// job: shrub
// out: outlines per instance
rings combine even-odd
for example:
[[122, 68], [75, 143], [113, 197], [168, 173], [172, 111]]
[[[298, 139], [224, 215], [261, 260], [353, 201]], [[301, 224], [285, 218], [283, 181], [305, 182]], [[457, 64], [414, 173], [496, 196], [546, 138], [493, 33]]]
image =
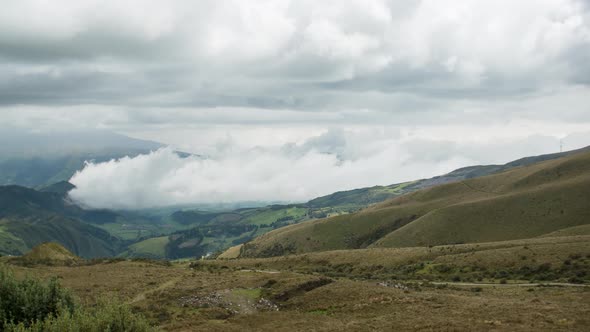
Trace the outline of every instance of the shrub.
[[452, 267], [444, 264], [440, 264], [442, 265], [434, 265], [434, 268], [437, 272], [442, 273], [448, 273], [452, 271], [453, 269]]
[[56, 278], [43, 282], [36, 279], [28, 278], [21, 280], [17, 280], [9, 269], [0, 265], [0, 331], [13, 332], [75, 332], [79, 331], [94, 332], [104, 331], [117, 332], [140, 332], [153, 330], [144, 318], [131, 312], [129, 306], [110, 300], [100, 300], [96, 306], [89, 308], [79, 306], [70, 292], [59, 284]]
[[540, 265], [539, 265], [537, 269], [537, 272], [541, 273], [550, 271], [551, 269], [551, 264], [549, 263], [544, 263]]
[[128, 306], [118, 303], [105, 300], [100, 301], [95, 307], [88, 309], [78, 308], [72, 312], [64, 311], [56, 316], [51, 315], [42, 320], [37, 320], [27, 327], [24, 323], [16, 324], [7, 324], [5, 332], [75, 332], [79, 331], [94, 332], [110, 331], [111, 332], [141, 332], [154, 330], [148, 323], [143, 316], [135, 315]]
[[28, 278], [20, 281], [16, 279], [11, 271], [4, 266], [0, 266], [0, 331], [5, 324], [12, 322], [16, 324], [22, 323], [26, 325], [35, 320], [41, 320], [51, 315], [55, 316], [60, 312], [73, 312], [75, 308], [74, 298], [69, 291], [61, 287], [56, 278], [53, 278], [46, 282]]

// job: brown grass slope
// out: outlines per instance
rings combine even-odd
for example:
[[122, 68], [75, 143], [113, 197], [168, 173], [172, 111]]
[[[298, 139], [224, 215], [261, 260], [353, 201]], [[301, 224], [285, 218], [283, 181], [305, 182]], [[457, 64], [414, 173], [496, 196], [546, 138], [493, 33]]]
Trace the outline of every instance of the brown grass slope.
[[303, 223], [270, 232], [243, 246], [241, 257], [265, 257], [296, 253], [342, 249], [353, 249], [369, 247], [403, 247], [498, 241], [536, 237], [562, 229], [581, 225], [590, 224], [590, 153], [584, 152], [574, 155], [521, 167], [498, 174], [433, 187], [395, 198], [354, 214]]
[[[62, 266], [14, 267], [17, 276], [31, 275], [45, 279], [59, 275], [61, 284], [71, 289], [85, 304], [92, 305], [99, 299], [115, 294], [165, 331], [417, 331], [587, 331], [590, 321], [588, 310], [590, 303], [587, 287], [526, 287], [498, 284], [487, 287], [444, 287], [424, 282], [380, 282], [376, 280], [352, 280], [348, 278], [334, 278], [327, 284], [325, 276], [284, 271], [244, 271], [239, 260], [205, 261], [187, 263], [166, 266], [128, 261], [78, 266], [74, 268]], [[404, 249], [374, 249], [357, 251], [382, 252], [391, 257]], [[532, 260], [534, 252], [540, 254], [536, 246], [528, 245], [532, 252], [523, 253], [529, 258], [524, 262]], [[278, 306], [278, 310], [258, 305], [262, 299]], [[262, 268], [252, 264], [253, 269], [264, 268], [266, 261], [278, 261], [282, 258], [251, 260], [264, 263]], [[308, 254], [312, 261], [329, 253]], [[571, 266], [587, 257], [572, 259]], [[325, 261], [317, 261], [319, 267], [326, 265]], [[356, 256], [362, 263], [365, 258]], [[344, 260], [346, 255], [337, 255]]]
[[59, 243], [51, 242], [47, 242], [36, 246], [23, 256], [14, 258], [13, 261], [16, 263], [21, 263], [27, 265], [47, 264], [52, 265], [71, 265], [82, 261], [82, 259], [71, 252]]
[[543, 237], [517, 240], [427, 247], [375, 248], [326, 251], [266, 258], [219, 259], [212, 261], [203, 261], [202, 264], [224, 266], [237, 269], [250, 269], [272, 271], [281, 271], [288, 270], [300, 273], [313, 274], [319, 273], [332, 277], [379, 279], [449, 281], [459, 279], [465, 281], [492, 283], [505, 279], [535, 282], [540, 281], [590, 283], [590, 236], [576, 236]]
[[577, 236], [590, 235], [590, 224], [585, 224], [587, 225], [583, 225], [566, 228], [546, 234], [545, 234], [540, 237], [554, 237], [573, 236]]

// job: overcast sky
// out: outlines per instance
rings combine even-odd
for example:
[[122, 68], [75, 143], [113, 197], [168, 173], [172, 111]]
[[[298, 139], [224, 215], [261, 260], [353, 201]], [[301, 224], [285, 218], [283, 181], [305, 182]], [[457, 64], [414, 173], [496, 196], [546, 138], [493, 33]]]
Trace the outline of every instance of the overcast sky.
[[[436, 174], [469, 164], [505, 162], [524, 155], [558, 151], [562, 137], [566, 149], [590, 144], [590, 0], [520, 0], [380, 1], [376, 0], [270, 1], [102, 1], [96, 0], [48, 1], [19, 0], [3, 4], [0, 14], [0, 124], [31, 130], [50, 130], [98, 128], [170, 144], [175, 148], [206, 155], [217, 162], [216, 169], [231, 169], [240, 180], [240, 189], [256, 181], [264, 188], [256, 198], [298, 200], [357, 186], [390, 183]], [[283, 167], [242, 174], [239, 165], [257, 165], [262, 154]], [[160, 197], [172, 191], [185, 201], [203, 200], [211, 191], [185, 196], [186, 188], [163, 190], [160, 183], [155, 185]], [[219, 200], [240, 200], [248, 198], [236, 188], [215, 196]], [[335, 158], [312, 167], [304, 163], [307, 157], [329, 153]], [[193, 186], [216, 182], [193, 168]], [[264, 182], [280, 175], [295, 178], [293, 186]], [[115, 182], [125, 174], [123, 165], [110, 171]], [[89, 171], [78, 178], [80, 184], [94, 185]], [[164, 178], [183, 166], [173, 163], [160, 176]], [[91, 195], [109, 196], [109, 189]], [[128, 182], [129, 192], [136, 190], [135, 183]], [[107, 176], [96, 169], [96, 179]]]

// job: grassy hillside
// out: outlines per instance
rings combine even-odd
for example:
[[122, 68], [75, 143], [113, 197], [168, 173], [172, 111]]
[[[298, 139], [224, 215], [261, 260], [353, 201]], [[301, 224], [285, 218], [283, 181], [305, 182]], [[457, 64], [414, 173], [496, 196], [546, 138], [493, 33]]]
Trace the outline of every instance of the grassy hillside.
[[495, 241], [535, 237], [561, 229], [590, 223], [590, 207], [587, 202], [590, 195], [590, 153], [583, 152], [569, 156], [516, 168], [501, 173], [442, 185], [420, 190], [373, 206], [357, 213], [302, 223], [273, 231], [245, 244], [242, 250], [242, 256], [273, 256], [286, 254], [339, 249], [351, 249], [369, 247], [400, 247]]
[[337, 192], [326, 196], [319, 197], [309, 201], [307, 205], [311, 207], [331, 207], [335, 206], [355, 208], [367, 206], [376, 203], [381, 202], [392, 197], [401, 195], [408, 191], [404, 190], [412, 182], [406, 182], [408, 183], [395, 184], [387, 186], [377, 186]]
[[416, 221], [389, 234], [375, 243], [375, 246], [392, 247], [457, 243], [466, 243], [535, 237], [562, 229], [586, 224], [590, 224], [590, 207], [587, 202], [590, 195], [590, 152], [571, 157], [542, 163], [493, 176], [478, 178], [464, 184], [469, 190], [482, 192], [485, 196], [479, 195], [465, 199], [458, 200], [452, 204], [433, 210]]
[[576, 226], [565, 228], [546, 234], [542, 235], [542, 237], [552, 237], [569, 236], [586, 235], [590, 235], [590, 224], [585, 224], [587, 225]]
[[590, 147], [580, 149], [557, 153], [522, 158], [502, 165], [483, 165], [471, 166], [458, 169], [444, 175], [404, 183], [385, 186], [377, 186], [338, 192], [311, 200], [306, 205], [310, 207], [337, 207], [346, 208], [351, 211], [360, 208], [418, 190], [434, 186], [489, 175], [494, 174], [512, 169], [518, 167], [530, 165], [541, 161], [552, 160], [579, 153], [590, 151]]
[[121, 242], [102, 229], [81, 221], [76, 217], [84, 214], [83, 210], [64, 201], [62, 194], [51, 192], [40, 192], [32, 189], [16, 186], [5, 186], [0, 188], [0, 253], [13, 255], [22, 254], [37, 245], [44, 242], [58, 242], [76, 254], [84, 257], [113, 256], [119, 249]]
[[[441, 176], [386, 186], [378, 186], [339, 192], [311, 200], [307, 203], [292, 205], [276, 205], [252, 209], [242, 209], [228, 212], [179, 211], [172, 215], [172, 220], [180, 225], [207, 229], [214, 225], [219, 229], [231, 224], [254, 225], [258, 228], [254, 233], [248, 230], [241, 234], [231, 234], [229, 237], [225, 231], [221, 238], [210, 237], [204, 241], [209, 244], [200, 251], [213, 251], [222, 250], [260, 236], [254, 243], [265, 242], [267, 237], [262, 235], [274, 229], [271, 238], [280, 237], [276, 244], [262, 246], [261, 253], [256, 253], [251, 244], [245, 245], [245, 255], [258, 255], [269, 256], [299, 252], [303, 246], [305, 251], [362, 248], [367, 247], [385, 235], [436, 209], [464, 199], [477, 198], [470, 190], [465, 194], [466, 185], [459, 185], [458, 193], [466, 196], [456, 195], [451, 201], [435, 200], [428, 200], [419, 204], [399, 206], [388, 209], [379, 209], [377, 205], [354, 214], [349, 214], [389, 199], [443, 184], [455, 183], [533, 164], [539, 161], [550, 160], [583, 152], [587, 149], [523, 158], [504, 165], [489, 165], [465, 167]], [[307, 225], [299, 227], [294, 224], [314, 220], [312, 229]], [[490, 236], [482, 240], [492, 241], [503, 237]], [[327, 217], [334, 217], [328, 224], [320, 220]], [[194, 238], [191, 243], [195, 245], [200, 244], [200, 240]], [[475, 194], [485, 197], [485, 193], [475, 190]], [[470, 239], [453, 239], [451, 241], [463, 242]], [[331, 226], [336, 221], [338, 228]]]
[[159, 237], [151, 238], [133, 244], [129, 246], [127, 251], [124, 254], [124, 256], [138, 257], [155, 258], [166, 258], [166, 247], [170, 240], [168, 236]]
[[104, 228], [119, 236], [128, 231], [129, 239], [139, 238], [138, 242], [130, 246], [128, 250], [123, 253], [124, 256], [133, 257], [167, 258], [172, 259], [190, 257], [199, 257], [217, 252], [247, 241], [259, 235], [288, 224], [299, 222], [310, 218], [308, 209], [294, 205], [274, 205], [260, 208], [247, 208], [230, 211], [208, 211], [190, 210], [176, 211], [167, 218], [153, 224], [162, 226], [159, 230], [161, 235], [154, 238], [141, 237], [141, 229], [150, 229], [151, 233], [155, 231], [147, 225], [136, 225], [126, 224], [123, 230], [121, 223], [100, 225]]
[[388, 248], [376, 248], [327, 251], [267, 258], [242, 258], [235, 260], [220, 259], [214, 262], [206, 262], [202, 264], [222, 265], [242, 269], [291, 270], [301, 273], [320, 273], [333, 277], [352, 277], [376, 279], [419, 279], [435, 281], [447, 280], [451, 281], [458, 276], [464, 281], [497, 282], [503, 278], [515, 280], [536, 281], [558, 280], [563, 281], [590, 282], [590, 236], [560, 236], [471, 244], [450, 245], [427, 247]]
[[41, 264], [46, 265], [73, 265], [82, 262], [82, 259], [74, 254], [58, 243], [52, 242], [45, 242], [34, 247], [24, 255], [20, 257], [13, 258], [10, 262], [29, 266]]
[[44, 242], [58, 242], [77, 255], [88, 258], [93, 257], [106, 257], [115, 255], [121, 245], [119, 240], [111, 236], [108, 232], [77, 220], [55, 215], [47, 215], [40, 218], [4, 218], [0, 219], [0, 227], [4, 233], [10, 234], [7, 242], [5, 239], [0, 247], [1, 253], [15, 255], [22, 254], [37, 245]]
[[[114, 235], [126, 240], [146, 241], [148, 247], [160, 245], [158, 249], [150, 249], [147, 254], [166, 252], [169, 258], [184, 255], [188, 257], [199, 256], [225, 249], [247, 241], [273, 230], [289, 226], [285, 231], [291, 231], [291, 225], [306, 221], [336, 216], [340, 216], [343, 225], [352, 224], [345, 229], [348, 233], [344, 242], [332, 239], [307, 243], [310, 248], [324, 248], [328, 249], [365, 247], [387, 233], [412, 219], [412, 214], [402, 217], [392, 226], [387, 217], [371, 228], [369, 234], [357, 234], [355, 223], [359, 216], [345, 216], [351, 213], [391, 198], [441, 184], [469, 179], [533, 163], [539, 160], [549, 160], [575, 153], [575, 151], [564, 153], [524, 158], [504, 165], [490, 165], [465, 167], [441, 176], [398, 184], [357, 189], [339, 192], [314, 199], [306, 203], [286, 205], [275, 205], [253, 208], [243, 208], [235, 210], [188, 210], [172, 211], [157, 218], [145, 218], [142, 211], [134, 213], [124, 212], [111, 213], [109, 221], [108, 211], [94, 211], [93, 214], [106, 214], [100, 218], [90, 218], [84, 215], [84, 220], [91, 221]], [[173, 241], [147, 241], [146, 237], [158, 237], [175, 233], [174, 237], [182, 237], [183, 242]], [[140, 251], [127, 251], [127, 255], [145, 255]], [[322, 228], [320, 223], [317, 228]], [[287, 253], [291, 248], [286, 248]]]
[[187, 261], [169, 264], [145, 260], [88, 262], [74, 267], [60, 266], [11, 266], [17, 276], [60, 277], [60, 283], [69, 288], [85, 303], [92, 306], [103, 294], [115, 294], [154, 324], [167, 331], [336, 331], [429, 331], [433, 330], [470, 331], [586, 331], [589, 324], [590, 239], [586, 236], [546, 238], [488, 243], [412, 248], [380, 248], [332, 251], [260, 259], [209, 260]]
[[[0, 252], [18, 254], [43, 241], [58, 241], [81, 256], [90, 257], [123, 254], [129, 256], [160, 258], [198, 257], [227, 249], [259, 237], [256, 241], [244, 246], [243, 255], [270, 256], [308, 251], [363, 248], [370, 246], [408, 246], [466, 242], [503, 240], [508, 232], [514, 238], [543, 235], [565, 227], [582, 225], [585, 211], [576, 210], [585, 196], [576, 196], [575, 191], [584, 191], [584, 184], [568, 184], [562, 181], [538, 194], [532, 190], [557, 174], [527, 178], [527, 174], [515, 173], [514, 179], [490, 180], [500, 183], [514, 182], [514, 187], [498, 188], [487, 188], [488, 184], [477, 182], [474, 178], [512, 168], [526, 169], [537, 160], [552, 160], [574, 152], [526, 158], [503, 165], [476, 166], [459, 169], [442, 176], [387, 186], [379, 186], [335, 193], [302, 204], [280, 205], [224, 211], [181, 210], [135, 211], [85, 210], [63, 198], [73, 186], [65, 181], [44, 187], [38, 191], [18, 186], [0, 186]], [[515, 227], [511, 218], [516, 212], [524, 215]], [[573, 209], [560, 211], [564, 199]], [[404, 197], [387, 203], [377, 203], [389, 198]], [[537, 212], [541, 214], [544, 222], [537, 223]], [[552, 209], [541, 213], [538, 205]], [[495, 209], [498, 204], [508, 207], [502, 210]], [[463, 218], [448, 225], [449, 219]], [[441, 189], [435, 185], [450, 183]], [[130, 248], [124, 247], [134, 242], [138, 242]], [[485, 217], [477, 211], [486, 211]], [[535, 201], [542, 198], [549, 202]], [[84, 244], [86, 236], [91, 240]], [[491, 222], [478, 225], [486, 220]]]

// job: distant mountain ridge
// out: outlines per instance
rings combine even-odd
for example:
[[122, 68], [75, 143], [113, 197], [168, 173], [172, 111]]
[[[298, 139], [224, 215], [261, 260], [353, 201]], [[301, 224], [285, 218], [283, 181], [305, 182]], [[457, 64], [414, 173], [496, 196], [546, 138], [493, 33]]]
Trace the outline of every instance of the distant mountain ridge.
[[2, 130], [0, 134], [0, 141], [4, 143], [0, 147], [0, 185], [8, 185], [12, 184], [34, 188], [42, 188], [61, 181], [68, 181], [77, 170], [83, 169], [85, 161], [103, 162], [127, 156], [132, 157], [165, 147], [161, 143], [131, 138], [123, 135], [107, 131], [95, 130], [68, 132], [26, 132], [18, 130]]
[[437, 176], [430, 178], [384, 186], [376, 186], [337, 192], [329, 195], [323, 196], [311, 200], [305, 205], [315, 207], [323, 207], [339, 205], [358, 206], [368, 205], [378, 203], [388, 199], [421, 189], [437, 185], [483, 176], [502, 172], [516, 167], [528, 165], [542, 161], [555, 159], [583, 152], [590, 151], [590, 146], [579, 149], [556, 153], [521, 158], [502, 165], [479, 165], [460, 168], [443, 175]]
[[100, 257], [116, 255], [122, 242], [108, 233], [108, 232], [81, 220], [87, 218], [88, 213], [77, 206], [68, 202], [61, 193], [37, 191], [29, 188], [12, 185], [10, 186], [0, 186], [0, 253], [11, 254], [20, 254], [43, 242], [59, 242], [77, 255], [85, 257]]
[[[199, 256], [258, 238], [246, 245], [246, 248], [278, 233], [294, 232], [304, 225], [319, 223], [314, 228], [324, 228], [323, 223], [329, 220], [339, 220], [345, 230], [347, 223], [356, 223], [358, 218], [381, 216], [377, 224], [359, 224], [361, 231], [345, 234], [344, 244], [338, 244], [335, 248], [356, 248], [390, 243], [379, 241], [393, 231], [420, 218], [423, 212], [417, 211], [396, 217], [390, 216], [380, 208], [386, 200], [416, 192], [438, 188], [443, 184], [468, 188], [470, 179], [477, 179], [489, 174], [517, 170], [525, 165], [532, 165], [541, 160], [553, 160], [590, 151], [590, 147], [579, 150], [547, 155], [523, 158], [504, 165], [490, 165], [465, 167], [441, 176], [393, 185], [364, 188], [341, 192], [317, 198], [305, 203], [219, 211], [171, 210], [159, 217], [139, 213], [107, 210], [86, 210], [69, 201], [66, 193], [75, 186], [65, 180], [41, 187], [37, 190], [16, 185], [0, 186], [0, 253], [19, 254], [42, 242], [52, 241], [60, 243], [76, 254], [85, 257], [111, 256], [120, 254], [156, 258], [178, 258]], [[299, 250], [297, 246], [286, 240], [279, 250], [265, 248], [264, 255]], [[318, 251], [323, 245], [307, 243], [300, 247]], [[339, 236], [339, 229], [331, 229], [330, 225], [327, 240], [332, 236]], [[127, 235], [121, 238], [118, 229], [125, 231]], [[147, 232], [141, 231], [146, 224], [150, 225]], [[249, 252], [259, 256], [257, 249]], [[326, 242], [328, 249], [333, 245]], [[426, 244], [433, 240], [424, 240]]]
[[[344, 249], [355, 249], [371, 247], [407, 247], [509, 240], [535, 237], [583, 225], [590, 224], [590, 150], [586, 148], [565, 153], [519, 159], [511, 164], [507, 170], [494, 166], [486, 166], [486, 173], [491, 169], [499, 170], [489, 175], [473, 177], [440, 185], [427, 187], [380, 203], [356, 213], [301, 223], [272, 231], [244, 244], [241, 255], [245, 257], [262, 257], [296, 253]], [[483, 168], [462, 168], [451, 173], [470, 174]]]
[[67, 181], [59, 181], [59, 182], [40, 188], [39, 191], [44, 192], [51, 192], [59, 194], [65, 197], [69, 191], [75, 188], [76, 188], [76, 186]]

